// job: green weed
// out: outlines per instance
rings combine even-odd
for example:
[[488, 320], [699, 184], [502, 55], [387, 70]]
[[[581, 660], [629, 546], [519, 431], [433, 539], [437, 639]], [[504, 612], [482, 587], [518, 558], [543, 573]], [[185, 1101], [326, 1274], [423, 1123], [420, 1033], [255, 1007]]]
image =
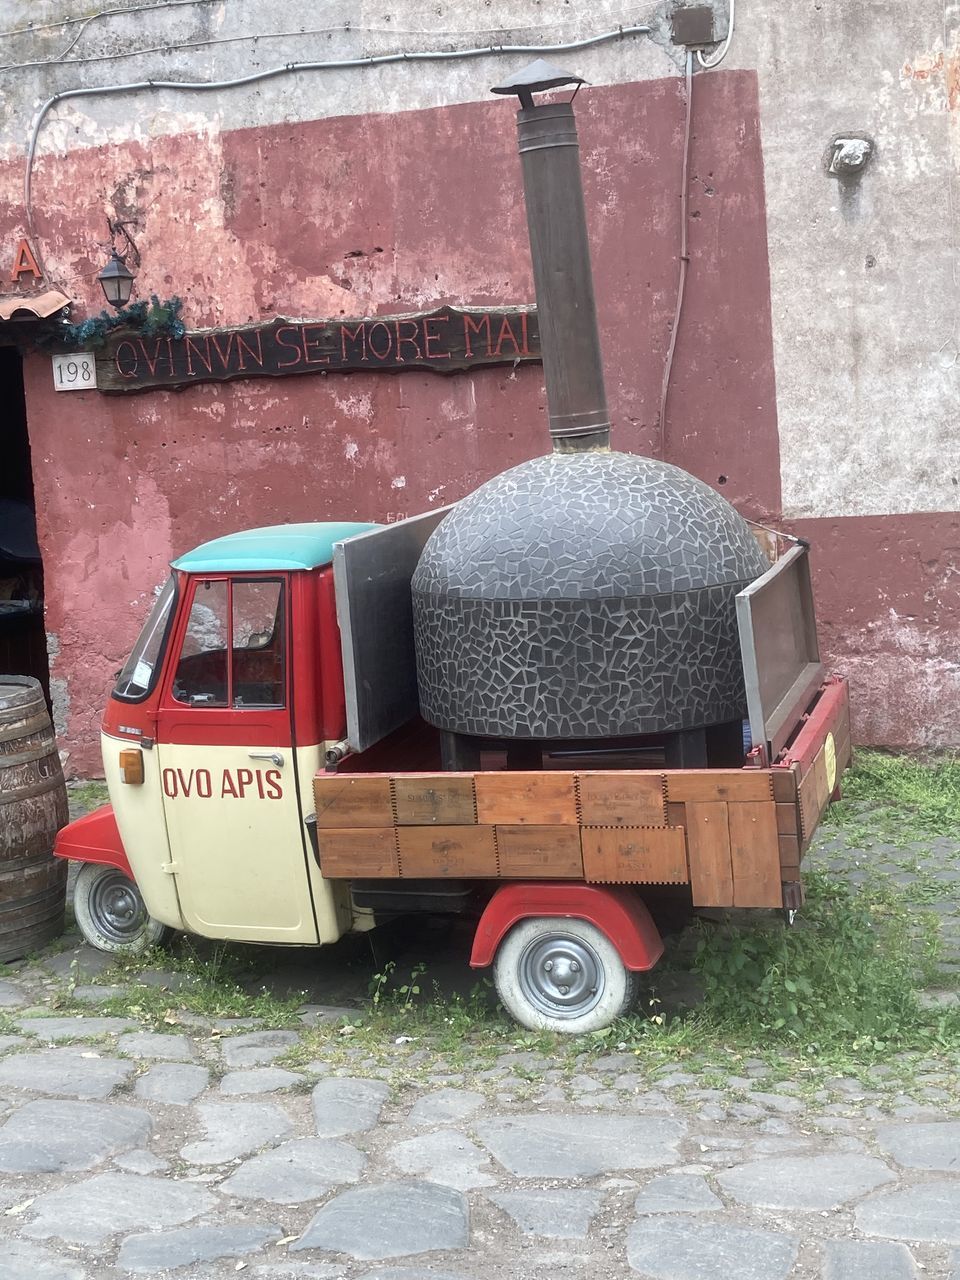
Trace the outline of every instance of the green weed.
[[368, 992], [373, 1008], [379, 1008], [388, 1002], [406, 1014], [421, 996], [421, 989], [418, 980], [426, 970], [426, 965], [423, 961], [414, 965], [406, 982], [395, 982], [396, 964], [392, 961], [387, 961], [380, 972], [373, 975], [368, 986]]
[[798, 925], [790, 930], [777, 920], [751, 926], [701, 926], [694, 966], [705, 981], [706, 999], [700, 1015], [721, 1035], [798, 1045], [817, 1053], [828, 1047], [867, 1058], [901, 1049], [919, 1049], [939, 1041], [960, 1044], [960, 1017], [934, 1017], [920, 1006], [918, 984], [934, 973], [939, 949], [935, 923], [918, 917], [893, 888], [871, 881], [859, 892], [821, 873], [807, 877], [807, 901]]
[[854, 766], [845, 773], [842, 783], [843, 799], [831, 807], [825, 819], [827, 825], [842, 826], [848, 838], [863, 836], [865, 840], [888, 839], [893, 843], [902, 843], [935, 835], [955, 836], [960, 830], [960, 757], [948, 755], [926, 762], [911, 757], [861, 749], [856, 755]]
[[105, 782], [87, 781], [68, 785], [68, 795], [73, 808], [86, 812], [91, 811], [107, 803], [109, 799], [108, 789]]
[[[98, 1012], [107, 1015], [133, 1017], [155, 1025], [168, 1027], [181, 1021], [181, 1014], [210, 1018], [256, 1018], [267, 1028], [297, 1025], [297, 1012], [306, 998], [306, 993], [299, 992], [282, 999], [263, 988], [252, 995], [249, 988], [257, 973], [256, 960], [249, 950], [227, 944], [215, 944], [198, 950], [190, 939], [183, 939], [175, 953], [158, 950], [134, 957], [118, 957], [103, 977], [108, 983], [124, 989], [98, 1005]], [[136, 980], [139, 973], [151, 969], [169, 972], [176, 977], [170, 987], [138, 984]], [[89, 1005], [77, 1003], [74, 996], [75, 981], [70, 980], [56, 1003], [59, 1010], [77, 1008], [89, 1013]]]

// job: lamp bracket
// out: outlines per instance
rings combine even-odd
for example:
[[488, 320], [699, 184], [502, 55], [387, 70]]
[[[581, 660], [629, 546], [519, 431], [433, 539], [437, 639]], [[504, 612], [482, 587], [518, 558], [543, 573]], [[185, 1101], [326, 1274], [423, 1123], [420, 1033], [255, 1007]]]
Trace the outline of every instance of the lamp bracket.
[[[139, 223], [135, 220], [111, 219], [107, 214], [107, 223], [114, 251], [126, 263], [130, 256], [133, 260], [133, 265], [138, 269], [141, 265], [141, 254], [128, 228], [139, 228]], [[116, 240], [118, 236], [123, 236], [123, 244], [120, 250], [117, 249]]]

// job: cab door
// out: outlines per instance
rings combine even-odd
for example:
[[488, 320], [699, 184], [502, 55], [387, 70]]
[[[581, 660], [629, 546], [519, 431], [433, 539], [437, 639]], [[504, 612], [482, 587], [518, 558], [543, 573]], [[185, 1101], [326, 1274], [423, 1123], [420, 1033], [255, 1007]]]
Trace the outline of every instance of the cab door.
[[189, 927], [203, 936], [265, 942], [316, 943], [318, 938], [307, 868], [307, 850], [300, 806], [292, 724], [287, 645], [289, 626], [289, 579], [280, 575], [193, 577], [160, 704], [157, 737], [164, 807], [171, 852], [170, 870], [176, 879], [182, 912]]

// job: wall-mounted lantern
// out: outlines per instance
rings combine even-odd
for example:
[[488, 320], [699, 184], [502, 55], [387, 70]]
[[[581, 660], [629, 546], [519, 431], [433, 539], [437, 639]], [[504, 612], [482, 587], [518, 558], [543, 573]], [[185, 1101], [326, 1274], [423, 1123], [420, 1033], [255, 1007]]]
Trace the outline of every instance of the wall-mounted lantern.
[[112, 306], [117, 309], [124, 307], [129, 301], [135, 276], [127, 266], [125, 260], [117, 251], [113, 250], [109, 261], [99, 273], [97, 278], [102, 288], [107, 301]]
[[125, 243], [124, 251], [120, 252], [114, 243], [109, 261], [99, 273], [97, 277], [108, 303], [116, 309], [124, 307], [130, 301], [135, 275], [128, 265], [128, 258], [132, 257], [136, 267], [140, 266], [141, 261], [139, 251], [127, 227], [138, 225], [129, 221], [113, 221], [108, 217], [108, 227], [113, 241], [118, 234], [123, 236]]

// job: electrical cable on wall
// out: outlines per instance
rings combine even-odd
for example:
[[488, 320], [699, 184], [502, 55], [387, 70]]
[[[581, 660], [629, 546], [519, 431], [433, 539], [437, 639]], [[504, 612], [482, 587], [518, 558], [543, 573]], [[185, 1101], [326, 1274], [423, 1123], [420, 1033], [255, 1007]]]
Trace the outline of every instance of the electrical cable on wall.
[[579, 50], [635, 35], [649, 34], [652, 28], [644, 23], [631, 26], [623, 26], [576, 41], [536, 45], [497, 45], [451, 50], [429, 50], [362, 56], [354, 58], [285, 64], [237, 78], [219, 81], [146, 80], [127, 83], [69, 89], [54, 94], [40, 106], [28, 145], [24, 182], [24, 200], [26, 224], [31, 237], [36, 240], [32, 207], [32, 175], [40, 131], [49, 112], [60, 102], [75, 98], [112, 95], [148, 90], [172, 90], [186, 92], [212, 92], [246, 86], [293, 73], [380, 66], [407, 62], [448, 61], [489, 56], [567, 52]]
[[[681, 183], [681, 229], [676, 307], [662, 376], [659, 417], [660, 457], [665, 458], [666, 428], [666, 410], [678, 333], [681, 321], [689, 262], [688, 242], [689, 166], [691, 141], [693, 65], [694, 53], [688, 49], [685, 62], [685, 92], [686, 104]], [[701, 67], [711, 69], [719, 65], [727, 55], [734, 33], [736, 0], [729, 0], [729, 16], [727, 33], [720, 47], [709, 58], [705, 58], [702, 50], [696, 49], [696, 58]]]
[[678, 333], [682, 314], [689, 259], [688, 245], [689, 166], [691, 144], [693, 64], [693, 52], [688, 49], [685, 61], [685, 96], [686, 102], [684, 136], [682, 152], [680, 218], [681, 223], [678, 280], [676, 306], [664, 367], [661, 388], [659, 416], [660, 457], [665, 458], [666, 426], [666, 409]]
[[[317, 28], [299, 27], [293, 30], [263, 31], [237, 35], [219, 36], [125, 49], [114, 52], [67, 58], [91, 25], [98, 18], [213, 2], [213, 0], [165, 0], [160, 4], [136, 6], [129, 9], [110, 9], [81, 18], [64, 19], [61, 23], [44, 24], [47, 28], [80, 23], [80, 30], [60, 54], [47, 58], [0, 65], [0, 71], [14, 71], [55, 64], [81, 66], [142, 56], [159, 52], [164, 54], [230, 44], [259, 43], [269, 40], [339, 35], [367, 36], [372, 35], [448, 37], [452, 39], [504, 34], [502, 27], [475, 28], [469, 31], [410, 28], [393, 25], [378, 26], [343, 23]], [[532, 31], [540, 33], [572, 25], [569, 15], [563, 22], [513, 28], [513, 34]], [[30, 28], [0, 32], [0, 39], [29, 32]], [[635, 15], [631, 14], [630, 27], [637, 27]], [[618, 30], [625, 24], [618, 24]]]
[[[79, 24], [85, 26], [91, 22], [106, 17], [126, 16], [136, 13], [145, 13], [183, 7], [198, 7], [204, 5], [223, 5], [225, 0], [156, 0], [156, 2], [106, 8], [90, 14], [72, 15], [42, 23], [31, 22], [26, 25], [0, 31], [0, 39], [22, 35], [34, 35], [40, 31], [57, 29]], [[380, 31], [396, 34], [415, 34], [452, 35], [460, 33], [449, 30], [398, 27], [393, 24], [381, 28], [345, 23], [320, 30], [366, 33]], [[548, 30], [560, 25], [569, 25], [570, 18], [583, 16], [574, 11], [560, 23], [537, 24], [537, 30]], [[471, 34], [478, 35], [486, 31], [502, 33], [503, 27], [475, 28]], [[592, 13], [592, 0], [588, 0], [583, 9], [585, 13]], [[635, 8], [631, 6], [626, 12], [635, 17]], [[298, 30], [296, 34], [310, 34], [309, 30]]]
[[729, 11], [727, 32], [721, 46], [709, 58], [705, 58], [702, 50], [698, 49], [696, 55], [699, 64], [702, 68], [711, 69], [719, 65], [727, 55], [734, 32], [736, 0], [729, 0]]
[[[342, 34], [398, 34], [394, 29], [366, 27], [361, 30], [346, 25], [326, 28], [268, 32], [224, 37], [212, 37], [200, 40], [182, 41], [173, 46], [166, 44], [139, 47], [114, 53], [67, 59], [64, 54], [52, 58], [23, 63], [0, 65], [0, 72], [20, 70], [55, 64], [65, 66], [80, 66], [139, 57], [151, 54], [189, 51], [231, 44], [261, 43], [268, 40], [302, 39], [307, 36]], [[65, 52], [69, 52], [81, 37], [81, 30]], [[402, 34], [428, 34], [410, 31]], [[413, 58], [421, 56], [415, 53], [406, 56]], [[547, 50], [549, 46], [536, 46]]]
[[222, 0], [163, 0], [159, 3], [112, 7], [89, 14], [68, 16], [43, 23], [30, 23], [24, 26], [0, 31], [0, 39], [20, 35], [33, 35], [40, 31], [57, 29], [78, 24], [84, 27], [91, 22], [104, 17], [121, 16], [147, 11], [218, 3]]

